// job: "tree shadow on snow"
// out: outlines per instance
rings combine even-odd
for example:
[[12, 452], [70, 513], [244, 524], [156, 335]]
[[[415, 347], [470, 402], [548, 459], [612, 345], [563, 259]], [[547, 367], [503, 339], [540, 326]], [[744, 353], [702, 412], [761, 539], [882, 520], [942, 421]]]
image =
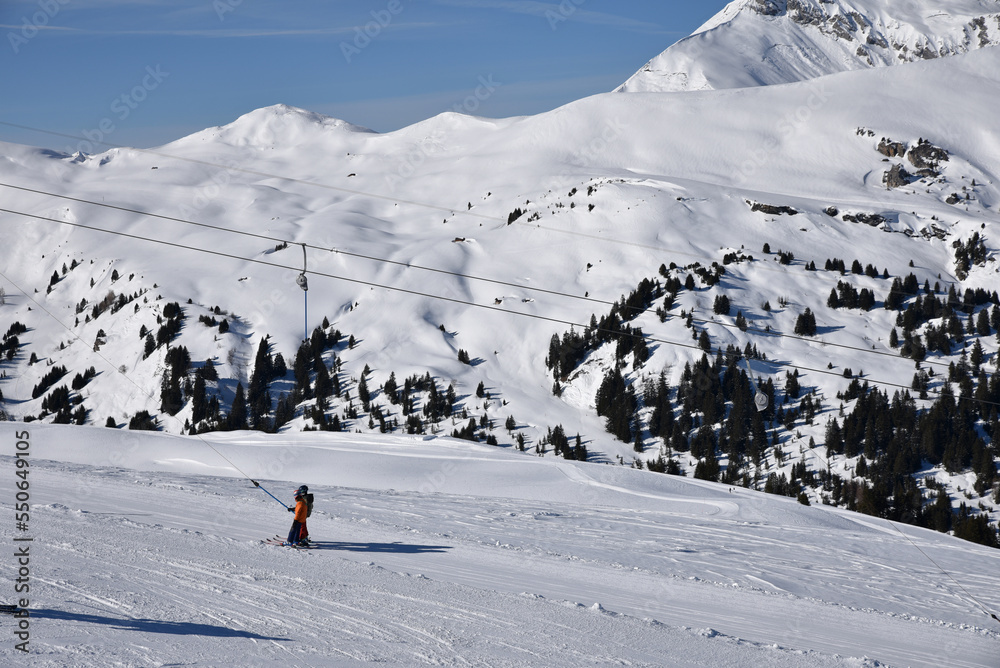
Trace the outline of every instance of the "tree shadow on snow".
[[162, 620], [121, 618], [82, 613], [76, 613], [50, 609], [30, 609], [30, 616], [35, 619], [48, 619], [66, 622], [79, 622], [103, 625], [120, 630], [177, 635], [193, 635], [226, 638], [245, 638], [259, 640], [286, 641], [286, 638], [264, 636], [246, 631], [231, 629], [227, 627], [202, 623], [166, 621]]
[[392, 553], [409, 554], [442, 553], [453, 548], [449, 546], [406, 544], [402, 543], [360, 543], [329, 541], [314, 541], [311, 549], [328, 550], [337, 550], [357, 552]]

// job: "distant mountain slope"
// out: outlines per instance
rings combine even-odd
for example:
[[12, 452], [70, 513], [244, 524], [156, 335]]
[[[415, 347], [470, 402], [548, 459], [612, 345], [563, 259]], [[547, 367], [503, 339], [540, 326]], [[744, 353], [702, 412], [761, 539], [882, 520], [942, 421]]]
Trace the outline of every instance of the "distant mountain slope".
[[[852, 503], [864, 476], [888, 471], [910, 487], [877, 492], [920, 506], [939, 492], [942, 523], [963, 504], [1000, 519], [994, 444], [1000, 425], [983, 406], [1000, 405], [996, 374], [1000, 297], [996, 297], [1000, 230], [1000, 142], [994, 122], [1000, 87], [1000, 48], [896, 67], [844, 72], [813, 82], [683, 94], [600, 94], [533, 117], [492, 120], [447, 113], [393, 133], [377, 134], [282, 105], [263, 109], [149, 152], [127, 149], [77, 157], [14, 145], [0, 145], [0, 184], [0, 224], [0, 269], [6, 296], [0, 308], [0, 410], [17, 420], [158, 428], [172, 433], [251, 427], [293, 432], [317, 428], [370, 433], [459, 435], [543, 455], [584, 454], [592, 462], [658, 466], [663, 457], [688, 474], [716, 457], [731, 483], [800, 492], [811, 502]], [[940, 392], [978, 397], [940, 433], [968, 435], [953, 452], [903, 436], [886, 444], [857, 429], [862, 382], [888, 393], [912, 388], [914, 409], [926, 413]], [[715, 368], [694, 385], [689, 370], [706, 351], [748, 350], [763, 387], [774, 388], [772, 411], [745, 428], [722, 431], [739, 398], [710, 379], [735, 378]], [[611, 327], [629, 327], [642, 347], [582, 336], [645, 280], [656, 285], [620, 308]], [[622, 415], [598, 414], [598, 395], [613, 369], [620, 372], [615, 398]], [[308, 315], [296, 278], [304, 265], [301, 244], [308, 244]], [[841, 419], [847, 436], [827, 439], [826, 425]], [[898, 462], [889, 446], [922, 443]], [[668, 411], [678, 429], [665, 434]], [[111, 230], [111, 236], [71, 225]], [[813, 327], [799, 327], [808, 310]]]
[[687, 38], [666, 49], [616, 90], [620, 92], [662, 92], [738, 88], [802, 81], [837, 72], [887, 66], [959, 54], [1000, 44], [1000, 3], [995, 0], [947, 0], [943, 2], [873, 0], [736, 0]]

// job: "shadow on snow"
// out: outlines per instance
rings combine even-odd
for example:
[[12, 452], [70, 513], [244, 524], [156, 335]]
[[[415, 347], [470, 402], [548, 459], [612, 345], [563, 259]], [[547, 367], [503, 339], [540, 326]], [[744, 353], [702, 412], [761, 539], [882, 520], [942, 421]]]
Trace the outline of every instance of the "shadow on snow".
[[311, 549], [324, 550], [338, 550], [356, 552], [391, 553], [408, 554], [443, 553], [453, 548], [450, 546], [406, 544], [402, 543], [362, 543], [327, 541], [314, 541]]
[[33, 619], [49, 619], [64, 622], [78, 622], [103, 625], [121, 630], [176, 635], [195, 635], [212, 637], [237, 638], [278, 641], [289, 639], [285, 638], [264, 636], [251, 632], [232, 629], [224, 626], [190, 622], [179, 622], [139, 618], [135, 619], [121, 618], [82, 613], [76, 613], [50, 609], [31, 609], [30, 614]]

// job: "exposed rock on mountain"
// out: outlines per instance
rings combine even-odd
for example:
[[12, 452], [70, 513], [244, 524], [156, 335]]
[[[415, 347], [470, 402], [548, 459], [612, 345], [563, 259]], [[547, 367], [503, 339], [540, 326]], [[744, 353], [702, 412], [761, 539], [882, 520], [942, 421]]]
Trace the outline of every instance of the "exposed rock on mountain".
[[838, 72], [892, 65], [955, 55], [1000, 44], [1000, 4], [994, 0], [962, 0], [899, 2], [878, 0], [736, 0], [687, 38], [668, 48], [616, 90], [623, 92], [681, 91], [736, 88], [807, 80]]

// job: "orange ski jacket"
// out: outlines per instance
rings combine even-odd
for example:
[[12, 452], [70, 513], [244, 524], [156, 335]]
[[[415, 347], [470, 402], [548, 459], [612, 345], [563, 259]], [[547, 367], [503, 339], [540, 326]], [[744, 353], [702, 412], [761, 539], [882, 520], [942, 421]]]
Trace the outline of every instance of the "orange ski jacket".
[[294, 521], [304, 523], [307, 518], [307, 504], [303, 498], [299, 498], [296, 503], [294, 514]]

